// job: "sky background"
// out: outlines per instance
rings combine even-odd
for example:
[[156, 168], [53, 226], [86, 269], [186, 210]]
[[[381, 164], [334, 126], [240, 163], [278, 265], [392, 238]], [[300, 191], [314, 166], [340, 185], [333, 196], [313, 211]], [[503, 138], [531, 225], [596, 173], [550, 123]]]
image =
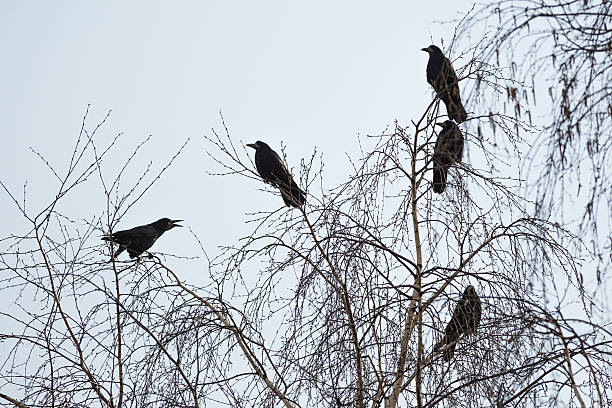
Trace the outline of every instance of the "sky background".
[[[0, 1], [0, 133], [4, 142], [0, 154], [0, 181], [20, 200], [26, 184], [26, 206], [33, 215], [51, 203], [58, 189], [58, 181], [31, 149], [38, 151], [61, 175], [65, 172], [88, 105], [89, 111], [86, 128], [92, 129], [112, 110], [97, 139], [99, 147], [107, 145], [119, 132], [123, 135], [101, 167], [107, 181], [113, 180], [139, 143], [152, 136], [123, 176], [121, 192], [125, 194], [152, 161], [152, 173], [158, 173], [189, 138], [185, 150], [157, 183], [122, 219], [116, 229], [126, 229], [165, 217], [179, 219], [196, 234], [210, 257], [219, 253], [218, 245], [234, 244], [253, 229], [249, 214], [283, 207], [280, 195], [263, 192], [263, 182], [236, 176], [219, 177], [208, 174], [221, 169], [206, 153], [219, 153], [203, 137], [212, 135], [211, 127], [223, 134], [220, 110], [236, 145], [262, 140], [280, 153], [281, 144], [286, 145], [287, 165], [297, 173], [301, 159], [308, 160], [315, 150], [323, 155], [326, 187], [333, 188], [350, 174], [349, 157], [359, 158], [358, 137], [380, 133], [397, 121], [403, 126], [420, 117], [434, 95], [424, 76], [428, 55], [420, 49], [431, 44], [447, 45], [453, 36], [454, 24], [439, 24], [463, 17], [474, 1], [415, 2], [411, 1], [189, 1], [171, 2], [149, 1]], [[60, 211], [73, 220], [90, 220], [105, 214], [107, 202], [99, 180], [94, 176], [62, 201]], [[174, 229], [158, 241], [152, 250], [187, 257], [201, 255], [198, 244], [188, 229]], [[8, 195], [0, 189], [0, 237], [27, 232], [29, 227]], [[193, 268], [176, 269], [188, 284], [203, 285], [207, 280], [204, 261]], [[13, 306], [14, 298], [0, 299], [1, 310]], [[102, 245], [95, 235], [90, 244]], [[469, 139], [464, 157], [469, 160]]]
[[[350, 172], [348, 157], [358, 152], [357, 135], [379, 134], [396, 119], [403, 125], [422, 114], [433, 94], [424, 77], [428, 55], [419, 48], [450, 39], [454, 26], [435, 23], [459, 18], [472, 4], [466, 1], [439, 2], [436, 8], [424, 3], [400, 1], [368, 2], [341, 1], [281, 2], [156, 2], [152, 1], [112, 2], [57, 2], [1, 1], [0, 6], [0, 45], [3, 62], [0, 66], [0, 132], [7, 147], [1, 150], [0, 180], [20, 199], [26, 182], [26, 207], [33, 211], [46, 207], [56, 194], [59, 183], [30, 149], [36, 149], [61, 174], [67, 167], [88, 103], [91, 107], [86, 127], [92, 129], [112, 109], [111, 115], [97, 136], [101, 147], [122, 131], [123, 137], [101, 168], [107, 179], [112, 180], [135, 147], [149, 135], [153, 136], [123, 177], [125, 189], [141, 175], [150, 160], [154, 170], [160, 170], [187, 139], [191, 140], [182, 155], [145, 197], [128, 212], [117, 228], [128, 228], [164, 217], [179, 218], [196, 233], [211, 256], [215, 254], [217, 245], [235, 242], [249, 231], [245, 213], [282, 207], [281, 197], [259, 191], [263, 184], [240, 177], [217, 177], [206, 174], [220, 169], [205, 153], [215, 149], [202, 137], [222, 128], [218, 111], [222, 111], [235, 143], [263, 140], [280, 152], [281, 142], [287, 146], [288, 165], [297, 171], [301, 159], [308, 159], [315, 149], [323, 154], [325, 177], [332, 188]], [[107, 210], [101, 184], [93, 179], [63, 201], [61, 211], [74, 220], [93, 218]], [[156, 250], [188, 256], [198, 252], [195, 240], [184, 230], [173, 230], [155, 245]], [[26, 226], [7, 194], [0, 194], [0, 220], [8, 231], [18, 231]]]

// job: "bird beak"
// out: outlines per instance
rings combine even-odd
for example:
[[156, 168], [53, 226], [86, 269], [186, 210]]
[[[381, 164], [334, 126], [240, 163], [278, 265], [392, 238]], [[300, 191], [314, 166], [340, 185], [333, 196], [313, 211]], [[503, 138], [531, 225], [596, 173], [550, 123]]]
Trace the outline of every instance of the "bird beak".
[[250, 147], [254, 149], [257, 149], [257, 144], [253, 144], [255, 143], [251, 144], [247, 144], [246, 146]]
[[177, 227], [184, 227], [181, 225], [175, 223], [181, 222], [184, 220], [170, 220], [170, 228]]
[[444, 123], [436, 123], [435, 125], [442, 127], [444, 127]]
[[421, 50], [426, 52], [429, 53], [430, 51], [429, 47], [425, 48], [422, 48]]

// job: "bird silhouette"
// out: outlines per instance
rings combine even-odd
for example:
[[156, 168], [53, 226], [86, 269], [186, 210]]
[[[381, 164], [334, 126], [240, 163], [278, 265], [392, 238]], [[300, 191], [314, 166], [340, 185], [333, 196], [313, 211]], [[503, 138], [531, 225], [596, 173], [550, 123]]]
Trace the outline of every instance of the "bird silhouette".
[[437, 94], [446, 106], [448, 116], [459, 124], [467, 119], [467, 114], [462, 104], [461, 99], [457, 76], [453, 67], [449, 59], [445, 57], [440, 48], [434, 45], [430, 45], [429, 47], [421, 49], [429, 54], [429, 58], [426, 71], [427, 82], [433, 87]]
[[255, 155], [255, 163], [258, 173], [263, 180], [271, 184], [279, 189], [282, 197], [286, 206], [301, 207], [305, 201], [305, 194], [297, 185], [294, 181], [289, 171], [278, 154], [265, 143], [260, 141], [246, 145], [256, 150]]
[[460, 337], [464, 334], [470, 335], [475, 333], [480, 321], [482, 308], [480, 300], [473, 286], [469, 285], [465, 290], [454, 310], [453, 315], [445, 330], [445, 334], [441, 341], [434, 347], [435, 351], [439, 351], [446, 346], [443, 352], [443, 357], [445, 361], [451, 361], [455, 350], [456, 344]]
[[438, 135], [434, 149], [433, 158], [433, 190], [437, 193], [441, 193], [445, 190], [447, 179], [448, 169], [456, 163], [461, 162], [464, 143], [464, 137], [457, 125], [451, 119], [444, 122], [435, 124], [443, 128]]
[[118, 250], [112, 255], [115, 258], [126, 249], [131, 259], [137, 257], [149, 249], [164, 232], [176, 227], [182, 227], [181, 225], [175, 224], [183, 220], [172, 220], [168, 218], [162, 218], [152, 223], [136, 227], [131, 229], [115, 232], [111, 235], [100, 238], [105, 241], [110, 241], [119, 245]]

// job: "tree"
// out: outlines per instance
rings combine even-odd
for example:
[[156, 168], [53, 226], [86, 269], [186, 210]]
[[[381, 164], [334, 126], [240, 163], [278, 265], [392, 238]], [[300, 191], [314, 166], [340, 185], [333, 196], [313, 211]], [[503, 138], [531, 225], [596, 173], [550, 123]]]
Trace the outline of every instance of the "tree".
[[[605, 320], [606, 305], [584, 290], [579, 254], [587, 253], [579, 237], [554, 218], [555, 211], [542, 214], [543, 202], [554, 210], [555, 201], [525, 199], [521, 165], [538, 157], [526, 155], [531, 124], [521, 119], [524, 109], [516, 93], [518, 80], [486, 58], [487, 47], [477, 49], [464, 61], [445, 50], [457, 70], [468, 113], [467, 124], [460, 125], [465, 138], [463, 161], [450, 168], [444, 194], [432, 194], [432, 158], [436, 137], [435, 123], [441, 121], [440, 101], [434, 97], [421, 116], [406, 125], [397, 122], [389, 131], [359, 140], [363, 156], [352, 161], [352, 176], [338, 186], [326, 186], [323, 167], [316, 152], [291, 171], [298, 186], [308, 192], [302, 208], [279, 207], [251, 214], [251, 232], [213, 257], [201, 254], [208, 271], [205, 285], [196, 286], [182, 279], [179, 258], [158, 253], [137, 263], [112, 260], [110, 245], [100, 241], [180, 156], [181, 148], [156, 174], [149, 168], [125, 186], [140, 144], [117, 173], [107, 173], [100, 163], [114, 153], [116, 138], [102, 147], [97, 135], [104, 127], [104, 121], [89, 130], [86, 114], [67, 172], [44, 160], [57, 177], [58, 188], [41, 211], [28, 208], [2, 183], [28, 227], [1, 237], [2, 295], [18, 299], [19, 310], [3, 313], [1, 395], [7, 406], [167, 407], [176, 406], [290, 407], [507, 406], [610, 406], [612, 336]], [[204, 141], [222, 177], [240, 177], [253, 194], [280, 194], [262, 182], [242, 141], [239, 145], [222, 119], [223, 132], [213, 131]], [[483, 305], [478, 332], [459, 338], [449, 363], [436, 347], [466, 286], [473, 284]], [[64, 213], [62, 205], [86, 183], [99, 183], [108, 209], [91, 220], [77, 220]], [[514, 102], [514, 115], [486, 108], [488, 98], [506, 90]], [[479, 91], [465, 92], [471, 80]], [[298, 159], [283, 158], [288, 167]], [[33, 296], [36, 302], [19, 301]]]
[[[537, 203], [538, 216], [545, 218], [551, 216], [562, 219], [564, 224], [587, 241], [597, 263], [592, 275], [599, 290], [611, 265], [610, 221], [612, 173], [610, 134], [612, 130], [612, 54], [611, 29], [608, 24], [612, 15], [612, 4], [607, 1], [570, 0], [566, 1], [513, 1], [501, 0], [480, 5], [458, 24], [455, 45], [473, 48], [473, 37], [483, 37], [472, 54], [477, 56], [470, 62], [471, 72], [465, 75], [478, 81], [466, 85], [481, 107], [491, 112], [511, 110], [510, 116], [521, 124], [522, 131], [530, 146], [527, 155], [525, 174], [532, 199]], [[491, 65], [498, 67], [497, 75], [491, 75]], [[514, 131], [513, 126], [500, 129], [505, 133]], [[482, 82], [496, 84], [492, 87], [480, 86]]]
[[[74, 150], [75, 157], [50, 205], [35, 215], [13, 199], [30, 224], [29, 232], [5, 237], [2, 255], [5, 294], [33, 295], [40, 303], [21, 303], [23, 315], [4, 315], [16, 329], [1, 335], [6, 347], [2, 387], [18, 393], [1, 395], [14, 406], [208, 406], [218, 402], [232, 406], [433, 406], [540, 405], [561, 399], [604, 406], [610, 400], [606, 386], [610, 378], [610, 340], [608, 331], [586, 317], [566, 316], [562, 293], [550, 290], [552, 284], [577, 287], [577, 264], [566, 245], [576, 240], [558, 225], [530, 216], [512, 178], [496, 176], [494, 147], [481, 140], [471, 145], [492, 162], [487, 174], [474, 159], [450, 170], [447, 192], [435, 198], [431, 191], [431, 161], [438, 104], [435, 100], [410, 131], [397, 123], [392, 132], [362, 140], [373, 145], [354, 166], [354, 175], [338, 188], [313, 191], [323, 175], [314, 158], [301, 164], [299, 186], [308, 186], [309, 196], [305, 209], [280, 209], [252, 215], [256, 224], [251, 235], [210, 261], [209, 285], [197, 288], [181, 280], [163, 254], [137, 263], [108, 261], [111, 249], [98, 240], [150, 186], [139, 181], [122, 196], [118, 181], [124, 170], [109, 184], [99, 162], [112, 151], [113, 143], [97, 152], [94, 132], [83, 129]], [[433, 349], [466, 285], [475, 284], [484, 308], [478, 334], [459, 339], [454, 358], [448, 363]], [[105, 189], [109, 212], [79, 225], [60, 213], [61, 203], [83, 183], [95, 177]], [[258, 179], [249, 156], [227, 133], [207, 138], [227, 172]], [[592, 301], [582, 293], [585, 305]]]

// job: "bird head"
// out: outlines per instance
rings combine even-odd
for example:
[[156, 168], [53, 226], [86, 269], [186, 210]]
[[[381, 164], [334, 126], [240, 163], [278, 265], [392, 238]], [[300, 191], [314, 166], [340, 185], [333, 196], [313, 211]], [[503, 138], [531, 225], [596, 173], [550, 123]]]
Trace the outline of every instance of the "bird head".
[[477, 296], [474, 286], [470, 285], [465, 289], [464, 294], [466, 296]]
[[176, 223], [180, 222], [184, 220], [174, 220], [167, 218], [162, 218], [155, 223], [161, 226], [162, 231], [167, 231], [175, 227], [183, 227], [183, 226]]
[[261, 141], [255, 141], [257, 142], [250, 144], [245, 145], [256, 150], [263, 148], [269, 148], [269, 146], [265, 143]]
[[426, 52], [431, 55], [434, 54], [442, 54], [442, 53], [441, 49], [434, 45], [430, 45], [429, 47], [423, 48], [421, 50]]
[[436, 123], [436, 125], [446, 129], [454, 125], [454, 122], [450, 120], [446, 120], [446, 121], [438, 123]]

